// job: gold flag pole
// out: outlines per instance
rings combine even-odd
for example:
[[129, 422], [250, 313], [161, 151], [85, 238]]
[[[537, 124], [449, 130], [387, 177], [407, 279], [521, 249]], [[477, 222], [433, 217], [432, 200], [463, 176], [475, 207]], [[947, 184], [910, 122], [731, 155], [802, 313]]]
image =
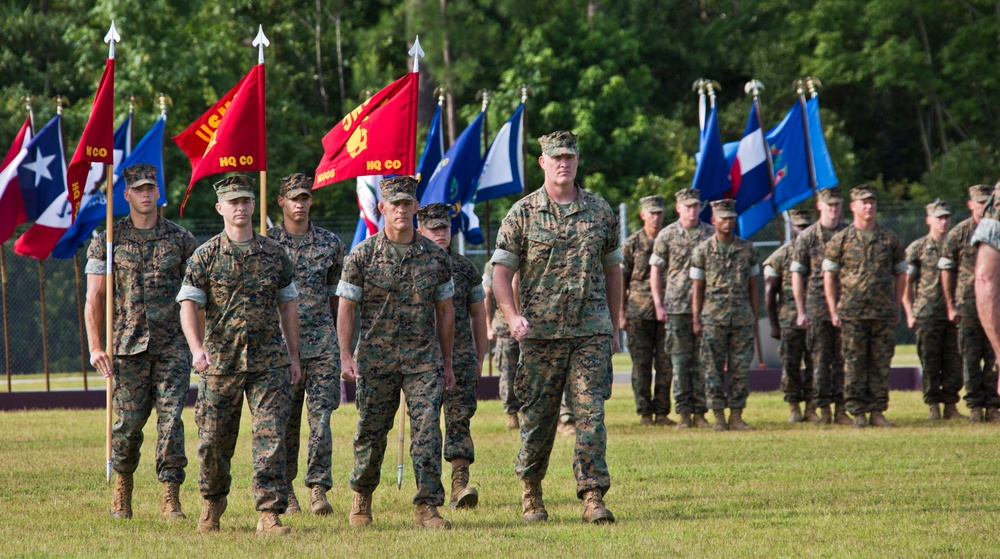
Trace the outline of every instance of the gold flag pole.
[[[113, 242], [114, 233], [113, 228], [114, 205], [113, 186], [113, 169], [106, 174], [106, 242], [105, 307], [105, 351], [109, 359], [113, 360], [114, 291], [113, 264], [114, 247]], [[106, 461], [106, 481], [110, 484], [112, 469], [112, 418], [113, 396], [113, 381], [114, 369], [112, 365], [112, 373], [106, 380], [106, 443], [105, 447]], [[114, 59], [114, 43], [120, 40], [113, 21], [111, 27], [103, 40], [109, 44], [109, 58]]]
[[[267, 200], [266, 177], [266, 169], [260, 171], [260, 201], [259, 205], [260, 211], [260, 232], [261, 236], [267, 236]], [[259, 25], [258, 32], [251, 45], [258, 47], [258, 64], [264, 64], [264, 48], [269, 45], [269, 41], [263, 32], [262, 25]]]

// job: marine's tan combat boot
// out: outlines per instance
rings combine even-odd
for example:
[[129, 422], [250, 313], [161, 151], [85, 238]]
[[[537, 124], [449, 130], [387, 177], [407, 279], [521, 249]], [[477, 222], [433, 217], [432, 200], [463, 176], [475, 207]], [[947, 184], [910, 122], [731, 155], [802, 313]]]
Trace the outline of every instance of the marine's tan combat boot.
[[835, 404], [834, 423], [840, 425], [853, 425], [854, 423], [851, 419], [847, 414], [845, 404]]
[[969, 423], [980, 423], [984, 421], [983, 408], [978, 407], [974, 407], [970, 409]]
[[548, 520], [548, 513], [544, 506], [542, 495], [541, 481], [523, 480], [522, 508], [523, 512], [522, 517], [523, 521], [528, 522], [542, 522]]
[[829, 405], [824, 405], [819, 407], [820, 415], [814, 422], [815, 425], [828, 425], [832, 423], [832, 416], [831, 411]]
[[854, 420], [852, 424], [854, 428], [865, 428], [867, 425], [867, 419], [865, 413], [860, 413], [854, 416]]
[[352, 526], [367, 526], [372, 524], [371, 493], [364, 493], [355, 491], [352, 503], [351, 510], [349, 514], [349, 524]]
[[729, 430], [726, 422], [725, 411], [723, 410], [713, 410], [713, 414], [715, 420], [712, 426], [712, 430], [718, 432]]
[[930, 404], [929, 407], [928, 420], [941, 420], [942, 417], [939, 404]]
[[944, 420], [961, 419], [969, 419], [969, 417], [962, 414], [959, 411], [956, 404], [952, 403], [953, 404], [944, 404], [943, 417]]
[[507, 414], [507, 422], [506, 426], [507, 430], [514, 430], [519, 429], [519, 421], [517, 413]]
[[694, 414], [692, 418], [695, 427], [700, 428], [711, 428], [712, 426], [705, 417], [705, 412]]
[[468, 487], [469, 479], [469, 465], [453, 466], [452, 473], [451, 498], [449, 505], [450, 508], [475, 508], [478, 503], [478, 492], [476, 488]]
[[182, 520], [186, 518], [182, 511], [179, 496], [180, 483], [176, 482], [168, 481], [163, 483], [164, 489], [164, 493], [161, 502], [161, 515], [166, 519], [171, 521]]
[[746, 423], [742, 418], [743, 409], [739, 408], [730, 408], [729, 427], [730, 430], [741, 431], [755, 431], [756, 428]]
[[655, 417], [654, 424], [658, 426], [675, 426], [678, 424], [669, 418], [668, 414], [656, 414]]
[[789, 403], [790, 415], [787, 422], [794, 423], [803, 422], [805, 419], [801, 411], [799, 403]]
[[256, 531], [256, 536], [283, 536], [291, 533], [291, 528], [282, 525], [278, 513], [271, 511], [261, 511], [259, 520], [257, 524]]
[[112, 518], [127, 519], [132, 518], [132, 507], [131, 507], [133, 488], [133, 478], [132, 474], [122, 474], [118, 473], [116, 478], [110, 515]]
[[692, 415], [687, 413], [679, 413], [680, 420], [677, 425], [675, 429], [688, 429], [693, 427], [692, 419]]
[[582, 518], [584, 523], [599, 524], [609, 524], [615, 522], [615, 518], [611, 511], [607, 509], [603, 501], [603, 494], [601, 489], [593, 489], [585, 492], [583, 496], [583, 513]]
[[220, 519], [227, 507], [227, 497], [222, 497], [218, 499], [204, 499], [202, 511], [198, 521], [197, 528], [198, 531], [220, 531]]
[[870, 425], [874, 427], [887, 428], [892, 428], [896, 425], [892, 423], [887, 419], [886, 419], [881, 411], [873, 411], [870, 415]]
[[325, 486], [320, 484], [316, 484], [312, 486], [310, 493], [310, 510], [312, 514], [324, 516], [333, 512], [333, 508], [327, 500], [326, 494], [329, 489]]
[[805, 405], [805, 410], [803, 420], [805, 422], [816, 424], [820, 417], [816, 412], [817, 409], [815, 405], [809, 403]]
[[301, 512], [301, 508], [296, 496], [293, 488], [291, 484], [288, 484], [288, 499], [285, 514], [295, 514]]
[[640, 425], [645, 426], [652, 426], [653, 424], [653, 416], [650, 414], [644, 414], [643, 416], [642, 414], [640, 421]]
[[420, 504], [416, 506], [415, 519], [415, 523], [417, 527], [436, 529], [451, 529], [451, 524], [440, 516], [435, 505]]
[[1000, 409], [996, 408], [986, 408], [985, 413], [985, 421], [992, 423], [1000, 423]]

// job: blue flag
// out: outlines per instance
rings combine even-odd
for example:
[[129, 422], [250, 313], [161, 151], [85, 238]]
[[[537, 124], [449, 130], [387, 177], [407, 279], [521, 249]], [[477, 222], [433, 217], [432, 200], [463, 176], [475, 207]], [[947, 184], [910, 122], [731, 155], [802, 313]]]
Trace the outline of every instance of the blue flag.
[[524, 161], [523, 152], [524, 140], [523, 133], [524, 105], [523, 102], [498, 132], [486, 156], [478, 181], [474, 202], [481, 202], [524, 191]]
[[[729, 167], [723, 152], [717, 117], [717, 107], [713, 107], [706, 122], [705, 131], [701, 138], [697, 166], [692, 187], [699, 190], [701, 199], [704, 202], [723, 198], [731, 187], [728, 171]], [[706, 220], [706, 212], [709, 217], [711, 210], [707, 209], [702, 212], [702, 219]]]
[[17, 167], [17, 171], [23, 204], [28, 221], [37, 221], [56, 199], [67, 195], [66, 184], [66, 167], [61, 126], [61, 116], [57, 115], [37, 134], [23, 148], [25, 155]]
[[478, 220], [474, 224], [467, 212], [463, 220], [463, 207], [472, 200], [475, 182], [479, 176], [483, 161], [481, 154], [481, 141], [484, 113], [481, 112], [476, 118], [462, 133], [453, 145], [449, 148], [433, 173], [420, 200], [420, 205], [424, 206], [433, 203], [442, 202], [449, 205], [452, 219], [452, 233], [456, 234], [461, 230], [471, 244], [480, 244], [484, 242], [481, 231], [477, 230]]
[[350, 246], [350, 250], [353, 250], [356, 245], [363, 241], [367, 238], [368, 234], [366, 223], [363, 215], [360, 215], [352, 241]]
[[157, 180], [159, 191], [159, 197], [157, 205], [162, 207], [167, 205], [163, 159], [163, 145], [165, 126], [165, 116], [161, 116], [147, 133], [131, 151], [122, 163], [116, 169], [114, 209], [116, 215], [120, 215], [118, 209], [123, 207], [123, 214], [128, 213], [128, 205], [124, 198], [125, 185], [121, 178], [122, 170], [136, 164], [144, 163], [155, 166], [157, 170]]
[[838, 186], [838, 179], [835, 173], [831, 157], [828, 151], [820, 118], [819, 97], [814, 97], [807, 102], [808, 130], [816, 177], [816, 186], [817, 190]]
[[780, 123], [768, 132], [767, 136], [771, 151], [774, 171], [774, 201], [778, 212], [784, 212], [813, 195], [812, 191], [802, 103], [797, 100]]
[[441, 118], [442, 109], [440, 104], [439, 104], [432, 120], [425, 145], [424, 150], [417, 168], [417, 178], [418, 182], [417, 193], [417, 199], [422, 201], [424, 192], [434, 172], [444, 155], [444, 149], [443, 136], [441, 124]]
[[[87, 182], [87, 189], [82, 200], [76, 220], [61, 237], [51, 254], [53, 258], [72, 259], [79, 249], [90, 239], [95, 228], [106, 220], [106, 198], [104, 193], [100, 191], [105, 175], [105, 165], [101, 163], [92, 163]], [[132, 116], [130, 112], [125, 120], [116, 130], [114, 136], [114, 150], [115, 172], [117, 172], [123, 160], [127, 158], [131, 149], [132, 127]], [[121, 202], [116, 198], [115, 216], [127, 214], [129, 207], [121, 194]], [[116, 175], [113, 180], [115, 185], [122, 181]]]

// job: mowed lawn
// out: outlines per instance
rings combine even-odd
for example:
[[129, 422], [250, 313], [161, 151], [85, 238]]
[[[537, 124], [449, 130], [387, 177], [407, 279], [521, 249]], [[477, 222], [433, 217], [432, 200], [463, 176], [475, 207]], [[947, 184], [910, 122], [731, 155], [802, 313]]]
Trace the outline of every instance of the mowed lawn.
[[[196, 430], [191, 409], [185, 410], [189, 478], [181, 490], [187, 521], [168, 524], [158, 517], [161, 488], [154, 475], [154, 424], [147, 425], [143, 459], [137, 473], [133, 520], [116, 522], [108, 517], [111, 489], [104, 480], [104, 416], [102, 411], [48, 411], [0, 413], [0, 556], [201, 557], [341, 556], [346, 557], [922, 557], [935, 556], [980, 557], [1000, 555], [1000, 425], [929, 422], [918, 392], [893, 392], [888, 416], [900, 426], [892, 431], [788, 424], [780, 393], [752, 394], [745, 418], [760, 429], [752, 433], [721, 433], [638, 426], [629, 387], [618, 385], [607, 407], [609, 439], [608, 454], [614, 485], [606, 501], [619, 520], [613, 527], [583, 526], [572, 476], [572, 439], [557, 438], [544, 488], [551, 521], [543, 525], [523, 525], [520, 520], [520, 484], [512, 472], [519, 437], [506, 429], [499, 401], [482, 402], [472, 424], [478, 451], [471, 478], [482, 494], [478, 510], [442, 512], [455, 526], [450, 532], [425, 532], [412, 527], [414, 481], [408, 456], [402, 491], [396, 489], [396, 430], [391, 431], [382, 484], [374, 495], [374, 526], [353, 530], [346, 523], [351, 494], [346, 484], [352, 461], [351, 443], [357, 415], [352, 404], [339, 409], [333, 417], [335, 486], [329, 495], [336, 514], [326, 518], [303, 514], [283, 517], [294, 530], [290, 537], [263, 541], [254, 537], [256, 518], [251, 492], [250, 418], [246, 411], [233, 468], [233, 488], [220, 534], [198, 535], [195, 525], [201, 502], [196, 485], [198, 468]], [[296, 486], [301, 499], [307, 497], [300, 478]]]

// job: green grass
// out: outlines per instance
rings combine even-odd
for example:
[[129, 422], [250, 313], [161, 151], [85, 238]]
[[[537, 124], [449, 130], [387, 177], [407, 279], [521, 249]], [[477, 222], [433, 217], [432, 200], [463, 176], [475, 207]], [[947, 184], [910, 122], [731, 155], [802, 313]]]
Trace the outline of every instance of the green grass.
[[[161, 487], [155, 480], [153, 456], [155, 431], [152, 421], [146, 428], [146, 442], [136, 479], [133, 520], [116, 522], [107, 516], [111, 490], [104, 480], [104, 411], [52, 411], [0, 413], [0, 555], [34, 556], [143, 557], [328, 556], [371, 557], [855, 557], [996, 556], [1000, 547], [1000, 519], [996, 511], [1000, 429], [994, 425], [928, 422], [918, 392], [893, 392], [888, 416], [900, 426], [895, 431], [787, 424], [786, 407], [777, 393], [752, 394], [745, 418], [760, 429], [752, 433], [720, 433], [639, 427], [628, 386], [617, 386], [608, 406], [608, 459], [614, 484], [606, 501], [619, 520], [610, 527], [582, 526], [571, 469], [572, 441], [558, 438], [544, 489], [551, 520], [546, 525], [526, 526], [520, 522], [520, 487], [512, 469], [518, 446], [518, 434], [506, 431], [499, 401], [482, 402], [472, 425], [478, 451], [471, 478], [481, 493], [481, 506], [475, 511], [442, 511], [455, 527], [448, 533], [420, 531], [412, 527], [414, 485], [408, 457], [402, 492], [396, 489], [395, 431], [391, 432], [382, 483], [374, 497], [374, 526], [352, 531], [345, 522], [352, 494], [345, 483], [352, 463], [351, 441], [357, 416], [353, 406], [346, 406], [333, 414], [335, 486], [329, 495], [336, 513], [325, 518], [302, 514], [283, 517], [294, 533], [288, 538], [260, 542], [253, 536], [256, 519], [250, 487], [249, 416], [246, 412], [233, 466], [233, 489], [220, 534], [202, 535], [194, 531], [198, 511], [196, 433], [192, 409], [184, 410], [189, 468], [181, 496], [188, 520], [168, 525], [157, 515]], [[299, 479], [295, 484], [301, 498], [306, 494]]]

